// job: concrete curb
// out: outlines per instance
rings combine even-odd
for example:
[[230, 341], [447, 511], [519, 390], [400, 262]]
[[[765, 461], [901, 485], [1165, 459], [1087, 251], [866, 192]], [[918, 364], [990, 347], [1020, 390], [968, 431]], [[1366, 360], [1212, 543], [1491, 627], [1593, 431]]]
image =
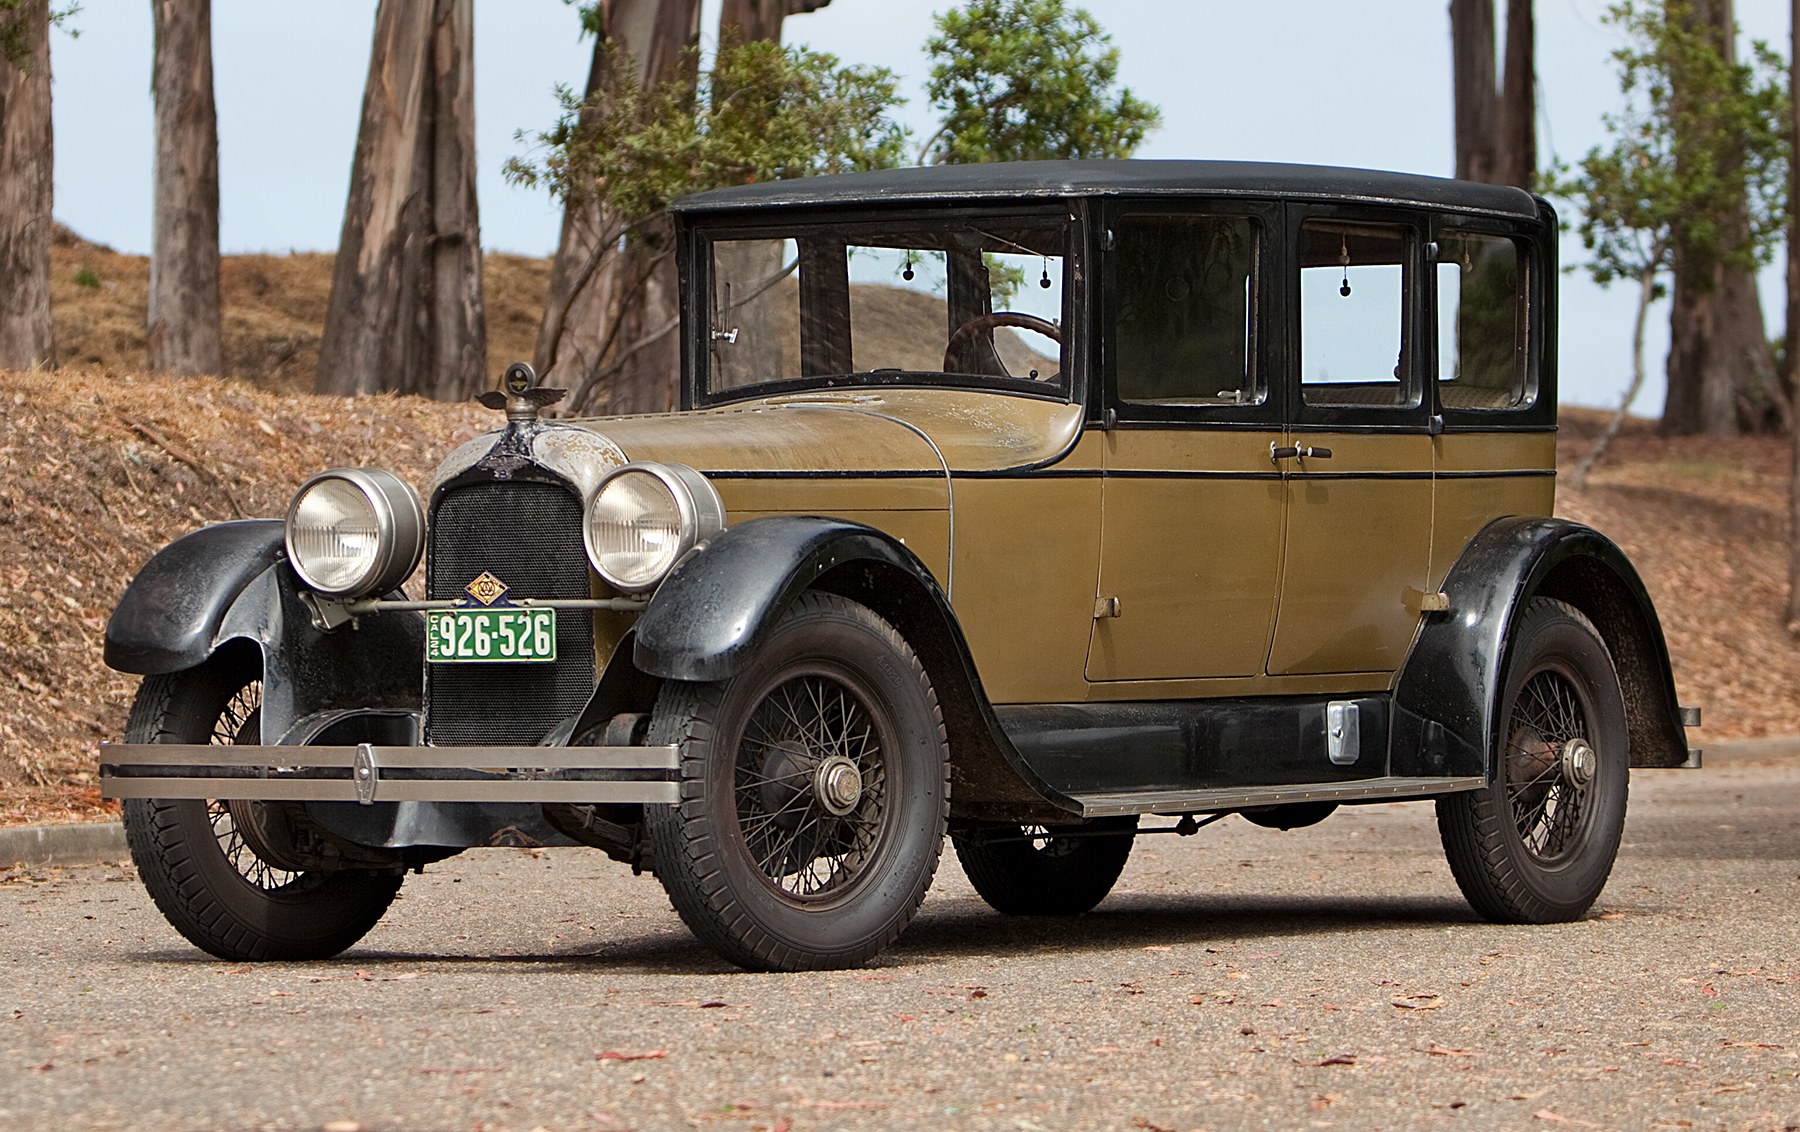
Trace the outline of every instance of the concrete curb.
[[0, 828], [0, 866], [86, 865], [124, 861], [129, 855], [122, 825], [116, 821], [59, 825]]
[[[67, 866], [112, 863], [127, 860], [129, 855], [121, 823], [115, 822], [0, 828], [0, 866]], [[1800, 737], [1725, 741], [1702, 745], [1706, 766], [1773, 761], [1800, 760]]]

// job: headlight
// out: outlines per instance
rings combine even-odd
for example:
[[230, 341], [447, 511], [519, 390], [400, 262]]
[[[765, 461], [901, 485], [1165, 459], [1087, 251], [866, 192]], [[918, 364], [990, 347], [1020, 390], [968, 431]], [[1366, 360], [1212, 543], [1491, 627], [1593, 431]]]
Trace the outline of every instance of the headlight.
[[590, 560], [607, 584], [628, 594], [653, 589], [696, 543], [720, 531], [724, 524], [724, 508], [715, 490], [701, 474], [686, 466], [644, 463], [620, 466], [600, 481], [587, 505], [583, 535]]
[[313, 476], [292, 499], [286, 519], [286, 546], [290, 562], [306, 586], [331, 596], [360, 597], [389, 592], [406, 579], [416, 566], [422, 553], [425, 518], [418, 496], [402, 479], [380, 469], [336, 469]]

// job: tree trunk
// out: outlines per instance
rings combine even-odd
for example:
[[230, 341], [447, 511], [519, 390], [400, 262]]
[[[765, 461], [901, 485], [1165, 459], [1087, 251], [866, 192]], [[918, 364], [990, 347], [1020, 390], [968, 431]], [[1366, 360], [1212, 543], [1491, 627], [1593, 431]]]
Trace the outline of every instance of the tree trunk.
[[21, 7], [0, 17], [20, 21], [28, 54], [13, 62], [0, 56], [0, 368], [27, 369], [54, 364], [55, 356], [49, 292], [53, 191], [51, 75], [48, 33], [48, 0], [26, 0]]
[[[1788, 388], [1800, 396], [1800, 158], [1791, 158], [1790, 163], [1789, 229], [1787, 244], [1787, 296], [1786, 357]], [[1786, 626], [1790, 633], [1800, 637], [1800, 423], [1792, 429], [1793, 461], [1790, 502], [1790, 583]], [[1790, 58], [1791, 126], [1796, 140], [1800, 140], [1800, 0], [1792, 0]]]
[[761, 40], [780, 42], [783, 22], [787, 16], [811, 12], [827, 6], [830, 0], [724, 0], [720, 17], [720, 43], [725, 42], [727, 29], [737, 29], [739, 43]]
[[1455, 153], [1455, 176], [1464, 180], [1492, 181], [1495, 174], [1495, 140], [1499, 109], [1496, 98], [1494, 10], [1492, 0], [1451, 0], [1449, 7], [1452, 43]]
[[1535, 38], [1532, 0], [1508, 0], [1506, 22], [1504, 74], [1496, 117], [1496, 130], [1494, 180], [1528, 189], [1535, 187], [1537, 153], [1535, 127]]
[[1534, 27], [1531, 0], [1507, 0], [1504, 66], [1497, 74], [1494, 0], [1451, 0], [1449, 7], [1452, 42], [1456, 177], [1463, 179], [1532, 187], [1536, 173]]
[[153, 77], [156, 129], [154, 230], [148, 302], [147, 341], [149, 369], [185, 374], [217, 374], [222, 372], [220, 288], [218, 147], [210, 32], [210, 0], [153, 0], [154, 52]]
[[[677, 287], [668, 243], [640, 229], [633, 231], [621, 253], [617, 246], [630, 219], [612, 215], [579, 189], [570, 192], [536, 351], [537, 366], [546, 379], [575, 391], [570, 407], [610, 412], [673, 408], [679, 381], [679, 336], [673, 333], [650, 334], [678, 317]], [[700, 0], [606, 0], [597, 13], [599, 28], [587, 86], [589, 97], [623, 84], [646, 88], [678, 80], [692, 82], [691, 54], [699, 39]]]
[[360, 128], [321, 350], [317, 389], [322, 393], [408, 392], [446, 399], [464, 399], [488, 385], [473, 137], [472, 0], [380, 0]]
[[[1723, 262], [1719, 255], [1697, 246], [1679, 225], [1674, 234], [1674, 279], [1671, 308], [1671, 343], [1667, 366], [1667, 398], [1660, 428], [1662, 435], [1736, 435], [1751, 416], [1742, 408], [1769, 404], [1768, 374], [1773, 373], [1752, 269]], [[1711, 40], [1728, 66], [1734, 60], [1736, 27], [1731, 0], [1668, 0], [1664, 16]], [[1716, 218], [1728, 248], [1748, 231], [1747, 202], [1739, 201], [1727, 216]], [[1683, 139], [1676, 137], [1677, 176], [1692, 175], [1692, 170], [1683, 171]], [[1678, 106], [1684, 101], [1684, 93], [1676, 88], [1673, 97]]]

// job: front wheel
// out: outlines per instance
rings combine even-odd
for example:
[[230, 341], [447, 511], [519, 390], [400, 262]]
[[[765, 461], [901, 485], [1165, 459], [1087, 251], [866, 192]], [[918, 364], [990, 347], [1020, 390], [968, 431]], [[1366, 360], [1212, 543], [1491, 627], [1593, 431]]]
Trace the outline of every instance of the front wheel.
[[662, 692], [651, 725], [651, 743], [680, 747], [680, 805], [646, 807], [645, 819], [658, 875], [678, 913], [698, 938], [727, 959], [748, 969], [787, 971], [855, 966], [894, 942], [922, 902], [936, 869], [948, 818], [949, 780], [945, 729], [932, 685], [912, 649], [893, 628], [868, 608], [836, 595], [809, 592], [796, 601], [743, 673], [713, 684], [670, 683]]
[[[129, 799], [123, 805], [123, 822], [132, 860], [159, 910], [184, 937], [205, 951], [230, 961], [323, 959], [345, 950], [370, 930], [394, 900], [402, 880], [400, 873], [308, 870], [302, 862], [282, 858], [286, 814], [275, 804], [245, 801]], [[257, 743], [260, 735], [261, 682], [254, 674], [215, 663], [185, 672], [144, 678], [126, 727], [127, 743]]]
[[1122, 872], [1133, 846], [1138, 819], [1134, 817], [1099, 819], [1072, 827], [1016, 826], [1000, 831], [974, 831], [952, 835], [953, 845], [967, 878], [985, 902], [1002, 914], [1028, 916], [1066, 916], [1088, 912], [1109, 893]]
[[1605, 886], [1621, 839], [1627, 800], [1629, 765], [1625, 712], [1619, 680], [1603, 640], [1585, 616], [1564, 602], [1540, 597], [1527, 604], [1518, 622], [1500, 704], [1501, 731], [1491, 780], [1480, 790], [1445, 796], [1437, 802], [1438, 825], [1452, 872], [1470, 904], [1485, 918], [1500, 923], [1548, 923], [1575, 920], [1589, 908]]

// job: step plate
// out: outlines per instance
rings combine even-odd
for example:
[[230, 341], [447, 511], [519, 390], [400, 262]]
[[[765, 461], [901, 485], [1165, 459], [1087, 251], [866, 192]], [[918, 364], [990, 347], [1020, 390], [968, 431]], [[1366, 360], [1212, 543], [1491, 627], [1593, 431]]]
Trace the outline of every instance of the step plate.
[[1083, 819], [1153, 813], [1173, 815], [1224, 811], [1307, 802], [1354, 802], [1375, 799], [1419, 798], [1477, 789], [1487, 784], [1485, 777], [1417, 778], [1386, 777], [1344, 782], [1282, 786], [1075, 794]]

